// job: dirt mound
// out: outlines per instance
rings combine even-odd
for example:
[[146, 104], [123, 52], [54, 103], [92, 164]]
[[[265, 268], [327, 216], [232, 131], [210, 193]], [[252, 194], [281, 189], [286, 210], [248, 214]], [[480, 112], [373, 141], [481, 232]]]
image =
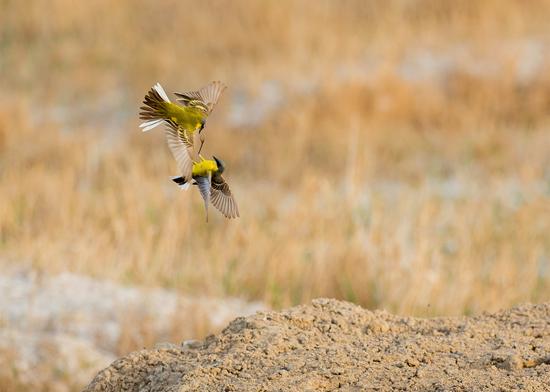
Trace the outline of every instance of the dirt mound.
[[118, 360], [97, 375], [85, 391], [165, 391], [239, 391], [243, 390], [266, 391], [319, 391], [339, 389], [351, 391], [374, 390], [411, 390], [436, 391], [459, 390], [550, 390], [550, 304], [524, 305], [494, 314], [485, 314], [475, 317], [422, 319], [395, 316], [383, 311], [372, 312], [349, 303], [319, 298], [306, 306], [300, 306], [281, 312], [265, 312], [234, 320], [219, 336], [211, 336], [202, 342], [188, 342], [180, 346], [172, 345], [136, 352]]

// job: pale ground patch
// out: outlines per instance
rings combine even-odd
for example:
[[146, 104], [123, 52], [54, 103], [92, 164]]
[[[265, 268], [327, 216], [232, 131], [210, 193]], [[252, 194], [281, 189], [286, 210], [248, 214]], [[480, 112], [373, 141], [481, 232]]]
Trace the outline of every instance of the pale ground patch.
[[110, 364], [117, 356], [137, 348], [150, 347], [158, 342], [199, 337], [218, 330], [231, 320], [240, 315], [249, 315], [266, 307], [259, 303], [247, 303], [237, 299], [192, 298], [178, 295], [175, 291], [124, 286], [75, 274], [63, 273], [56, 276], [41, 275], [30, 269], [1, 274], [0, 279], [0, 371], [0, 381], [8, 380], [22, 388], [42, 385], [47, 382], [53, 390], [64, 390], [82, 387], [96, 372]]

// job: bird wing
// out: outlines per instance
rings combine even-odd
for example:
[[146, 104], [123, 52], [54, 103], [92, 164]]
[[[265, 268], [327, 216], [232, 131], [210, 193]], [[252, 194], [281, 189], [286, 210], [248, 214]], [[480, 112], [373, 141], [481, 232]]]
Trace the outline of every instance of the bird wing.
[[235, 201], [228, 185], [224, 179], [221, 175], [214, 175], [212, 179], [211, 187], [210, 191], [211, 195], [211, 201], [212, 205], [220, 211], [225, 217], [230, 218], [234, 218], [239, 217], [239, 212], [237, 204]]
[[199, 157], [196, 148], [197, 145], [196, 140], [199, 136], [199, 132], [190, 132], [177, 124], [171, 120], [166, 120], [166, 128], [165, 132], [168, 145], [177, 163], [182, 176], [187, 181], [191, 181], [192, 175], [193, 162], [199, 162]]
[[185, 106], [191, 106], [196, 107], [202, 110], [207, 114], [211, 113], [219, 98], [226, 87], [221, 81], [213, 81], [199, 90], [180, 93], [173, 93], [178, 97], [176, 100]]
[[196, 177], [195, 180], [198, 186], [201, 195], [204, 201], [206, 214], [206, 221], [208, 221], [208, 206], [211, 199], [211, 183], [210, 176], [202, 176], [200, 177]]

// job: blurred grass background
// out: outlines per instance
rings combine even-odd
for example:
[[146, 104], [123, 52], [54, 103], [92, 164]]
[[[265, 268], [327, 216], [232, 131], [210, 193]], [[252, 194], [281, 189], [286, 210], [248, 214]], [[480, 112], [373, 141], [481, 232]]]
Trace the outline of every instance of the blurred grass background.
[[[51, 276], [66, 271], [126, 285], [169, 288], [187, 296], [234, 297], [262, 301], [277, 309], [323, 296], [349, 300], [369, 308], [381, 308], [407, 315], [446, 315], [478, 313], [528, 301], [548, 301], [550, 289], [550, 2], [539, 0], [441, 1], [437, 0], [349, 1], [126, 1], [0, 1], [0, 269], [23, 267]], [[213, 212], [207, 225], [198, 192], [181, 192], [168, 178], [178, 173], [161, 131], [141, 134], [137, 115], [144, 93], [158, 80], [169, 92], [194, 89], [218, 78], [230, 86], [208, 122], [206, 151], [227, 161], [227, 179], [240, 205], [241, 219], [229, 222]], [[72, 373], [50, 368], [34, 373], [35, 384], [26, 382], [9, 366], [2, 366], [0, 384], [7, 390], [77, 390], [82, 386]], [[114, 354], [153, 345], [159, 338], [146, 324], [129, 318]], [[175, 319], [172, 341], [203, 336], [213, 330], [199, 310]], [[17, 356], [8, 350], [1, 355], [5, 363], [14, 363]]]
[[[5, 0], [0, 3], [0, 258], [4, 265], [28, 265], [52, 275], [66, 270], [125, 283], [173, 288], [185, 294], [240, 297], [263, 301], [276, 308], [305, 302], [314, 297], [335, 297], [404, 314], [425, 315], [462, 314], [496, 309], [521, 302], [548, 300], [550, 293], [550, 50], [550, 1], [457, 1], [416, 0], [376, 1], [118, 1], [96, 0], [85, 2], [62, 0], [21, 2]], [[161, 131], [141, 134], [137, 113], [144, 93], [158, 80], [168, 91], [191, 90], [218, 78], [229, 86], [207, 127], [206, 151], [227, 161], [227, 178], [240, 206], [241, 218], [233, 222], [214, 215], [207, 225], [198, 192], [183, 193], [168, 179], [177, 172]]]

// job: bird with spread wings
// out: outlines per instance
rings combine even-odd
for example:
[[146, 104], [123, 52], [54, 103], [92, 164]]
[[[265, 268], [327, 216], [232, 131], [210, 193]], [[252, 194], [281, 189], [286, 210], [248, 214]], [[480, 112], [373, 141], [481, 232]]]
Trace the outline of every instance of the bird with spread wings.
[[226, 87], [220, 81], [215, 81], [198, 90], [182, 93], [174, 93], [177, 97], [176, 103], [171, 102], [167, 94], [159, 83], [151, 88], [144, 99], [140, 114], [140, 119], [145, 120], [139, 127], [144, 131], [148, 131], [160, 125], [165, 125], [165, 131], [167, 143], [177, 163], [181, 175], [172, 179], [181, 187], [186, 188], [190, 184], [197, 184], [205, 203], [206, 211], [210, 202], [227, 218], [234, 218], [239, 216], [238, 208], [229, 187], [221, 175], [225, 168], [222, 161], [214, 157], [214, 160], [206, 160], [200, 154], [205, 140], [203, 132], [207, 119]]

